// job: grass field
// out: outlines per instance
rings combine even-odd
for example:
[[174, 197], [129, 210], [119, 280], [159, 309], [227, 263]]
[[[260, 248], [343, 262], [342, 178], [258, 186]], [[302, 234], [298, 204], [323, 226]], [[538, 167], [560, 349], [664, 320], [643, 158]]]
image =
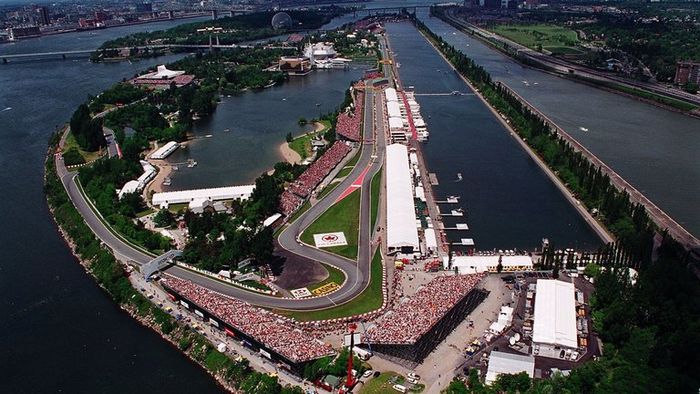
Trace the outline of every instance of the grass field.
[[344, 273], [340, 270], [331, 266], [323, 264], [324, 268], [328, 271], [329, 275], [326, 279], [320, 282], [310, 286], [308, 286], [308, 290], [312, 292], [317, 289], [329, 283], [334, 282], [338, 285], [342, 285], [345, 279]]
[[376, 228], [376, 222], [378, 214], [379, 201], [382, 172], [382, 169], [376, 173], [371, 182], [371, 222], [372, 228]]
[[288, 143], [289, 147], [299, 154], [303, 160], [311, 156], [312, 152], [311, 139], [317, 135], [325, 133], [331, 126], [330, 122], [326, 120], [322, 120], [318, 122], [324, 126], [318, 131], [314, 131], [300, 136], [296, 138], [292, 141]]
[[360, 390], [358, 394], [376, 394], [399, 393], [391, 387], [395, 384], [399, 384], [403, 383], [404, 379], [402, 376], [394, 372], [383, 372], [379, 377], [370, 379]]
[[90, 163], [90, 162], [95, 160], [99, 157], [100, 153], [99, 151], [93, 152], [89, 152], [82, 150], [75, 139], [74, 135], [71, 133], [69, 133], [65, 141], [64, 151], [68, 151], [72, 148], [76, 148], [84, 159], [86, 163]]
[[[280, 312], [280, 313], [296, 319], [302, 321], [321, 320], [337, 318], [370, 312], [381, 307], [382, 303], [382, 277], [383, 269], [381, 255], [378, 249], [372, 261], [370, 283], [366, 290], [353, 300], [345, 304], [332, 308], [318, 311], [306, 312]], [[330, 280], [330, 278], [314, 287], [309, 287], [309, 290], [320, 286]], [[340, 284], [343, 279], [341, 277], [341, 282], [336, 282]]]
[[337, 187], [340, 183], [340, 182], [335, 180], [325, 187], [322, 191], [318, 193], [317, 198], [319, 200], [323, 198]]
[[360, 190], [357, 190], [336, 204], [332, 206], [310, 225], [301, 235], [301, 240], [310, 245], [315, 245], [313, 235], [318, 233], [343, 232], [347, 240], [348, 245], [325, 248], [328, 251], [354, 260], [357, 258], [358, 240], [359, 217], [360, 201]]
[[534, 24], [532, 25], [497, 25], [488, 29], [495, 33], [535, 50], [545, 49], [555, 54], [564, 54], [581, 53], [576, 47], [579, 43], [577, 33], [570, 29], [558, 26], [545, 24]]
[[347, 166], [340, 170], [336, 176], [336, 178], [341, 178], [345, 177], [350, 174], [351, 171], [353, 170], [354, 166]]

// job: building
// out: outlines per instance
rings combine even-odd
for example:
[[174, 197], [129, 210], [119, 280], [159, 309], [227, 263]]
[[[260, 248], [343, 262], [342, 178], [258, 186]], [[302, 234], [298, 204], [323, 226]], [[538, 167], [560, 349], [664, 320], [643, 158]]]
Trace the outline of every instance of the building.
[[533, 262], [531, 257], [526, 255], [514, 255], [510, 256], [502, 255], [473, 255], [471, 256], [454, 256], [451, 260], [447, 257], [443, 257], [443, 265], [445, 269], [453, 269], [457, 268], [460, 274], [478, 273], [485, 272], [489, 272], [493, 273], [498, 272], [499, 259], [502, 266], [502, 272], [532, 271], [533, 267]]
[[557, 357], [560, 350], [572, 350], [577, 348], [577, 333], [575, 299], [575, 289], [573, 283], [549, 279], [538, 279], [536, 287], [533, 332], [533, 344], [540, 355], [547, 357]]
[[175, 141], [170, 141], [161, 147], [151, 154], [150, 159], [161, 160], [166, 158], [181, 146]]
[[513, 354], [496, 351], [491, 351], [489, 358], [488, 367], [485, 379], [485, 384], [490, 385], [502, 374], [518, 374], [522, 372], [527, 373], [530, 378], [534, 378], [534, 370], [535, 366], [534, 357], [529, 355]]
[[246, 200], [251, 196], [255, 188], [255, 185], [245, 185], [241, 186], [237, 186], [177, 191], [169, 192], [155, 193], [152, 198], [152, 205], [162, 208], [168, 208], [170, 204], [189, 204], [194, 201], [200, 201], [207, 200], [211, 201], [234, 200]]
[[700, 85], [700, 62], [684, 61], [678, 61], [676, 71], [674, 82], [679, 85], [684, 85], [688, 83], [694, 83]]
[[185, 74], [185, 71], [178, 71], [170, 70], [164, 65], [158, 65], [156, 71], [139, 76], [129, 81], [133, 84], [139, 86], [146, 86], [158, 89], [168, 89], [173, 83], [177, 87], [181, 87], [190, 84], [194, 80], [194, 76]]
[[135, 5], [135, 9], [137, 13], [150, 13], [154, 10], [151, 3], [138, 3]]
[[386, 147], [387, 208], [387, 245], [389, 253], [394, 252], [410, 253], [419, 252], [420, 245], [415, 221], [416, 219], [413, 195], [413, 187], [409, 167], [407, 146], [399, 144], [393, 144]]
[[284, 56], [279, 59], [278, 64], [279, 70], [287, 73], [291, 75], [305, 75], [312, 71], [312, 65], [310, 59], [307, 57], [288, 57]]
[[118, 198], [121, 199], [125, 195], [131, 193], [137, 193], [142, 191], [153, 179], [156, 176], [157, 172], [156, 168], [149, 163], [145, 161], [141, 160], [140, 163], [144, 171], [142, 175], [137, 179], [126, 182], [124, 186], [118, 191]]
[[51, 21], [50, 20], [49, 14], [48, 7], [44, 6], [39, 6], [37, 9], [39, 16], [38, 20], [39, 24], [46, 26], [50, 25]]
[[9, 29], [9, 40], [12, 41], [23, 38], [36, 37], [42, 35], [38, 26], [30, 26], [28, 27], [14, 27]]

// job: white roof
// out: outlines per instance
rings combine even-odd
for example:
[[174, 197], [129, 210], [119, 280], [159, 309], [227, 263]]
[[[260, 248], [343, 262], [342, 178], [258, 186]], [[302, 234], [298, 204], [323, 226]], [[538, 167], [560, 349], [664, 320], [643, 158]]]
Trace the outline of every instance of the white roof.
[[491, 351], [489, 358], [489, 362], [485, 382], [488, 385], [492, 384], [500, 374], [517, 374], [521, 372], [526, 372], [530, 378], [534, 378], [534, 357], [527, 355], [512, 354], [496, 351]]
[[398, 96], [396, 90], [393, 88], [387, 88], [385, 91], [385, 96], [387, 101], [398, 101]]
[[245, 185], [241, 186], [221, 187], [217, 188], [199, 189], [157, 193], [153, 194], [152, 204], [158, 206], [166, 206], [170, 204], [186, 203], [190, 203], [191, 201], [204, 199], [214, 201], [218, 200], [239, 199], [246, 199], [250, 197], [255, 187], [254, 185]]
[[402, 129], [404, 127], [402, 119], [398, 117], [390, 117], [389, 120], [389, 124], [390, 130]]
[[389, 117], [401, 117], [401, 113], [399, 104], [395, 101], [388, 101], [387, 104], [387, 113]]
[[156, 72], [149, 73], [138, 77], [138, 79], [171, 79], [177, 76], [182, 75], [186, 72], [182, 71], [176, 71], [167, 69], [165, 65], [159, 65]]
[[421, 186], [416, 186], [415, 189], [415, 196], [422, 201], [426, 201], [425, 192], [423, 187]]
[[174, 141], [170, 141], [155, 151], [151, 156], [152, 159], [163, 159], [170, 155], [173, 152], [179, 147], [178, 143]]
[[437, 240], [436, 235], [434, 229], [430, 228], [429, 228], [425, 230], [425, 240], [427, 249], [432, 250], [436, 250], [438, 246], [437, 244]]
[[535, 308], [533, 332], [533, 342], [573, 348], [577, 347], [576, 315], [574, 294], [575, 289], [572, 283], [549, 279], [538, 279], [535, 297]]
[[138, 192], [139, 186], [140, 185], [139, 181], [135, 180], [131, 180], [127, 182], [126, 182], [119, 192], [118, 195], [120, 199], [123, 195], [131, 193]]
[[415, 152], [411, 152], [409, 155], [411, 165], [412, 164], [418, 164], [418, 158], [416, 153]]
[[[499, 259], [499, 255], [482, 256], [478, 255], [472, 256], [455, 256], [452, 260], [452, 267], [458, 267], [460, 274], [487, 272], [490, 266], [494, 269], [497, 267]], [[501, 264], [505, 267], [523, 267], [523, 269], [531, 269], [533, 266], [532, 258], [526, 255], [517, 255], [513, 256], [501, 256]]]
[[419, 246], [418, 234], [415, 224], [415, 210], [411, 180], [408, 161], [408, 151], [406, 145], [396, 144], [387, 146], [386, 151], [387, 173], [386, 171], [387, 187], [387, 243], [390, 248], [411, 247], [417, 250]]
[[272, 215], [263, 221], [263, 226], [266, 227], [270, 226], [272, 224], [279, 219], [282, 215], [283, 214], [277, 213]]

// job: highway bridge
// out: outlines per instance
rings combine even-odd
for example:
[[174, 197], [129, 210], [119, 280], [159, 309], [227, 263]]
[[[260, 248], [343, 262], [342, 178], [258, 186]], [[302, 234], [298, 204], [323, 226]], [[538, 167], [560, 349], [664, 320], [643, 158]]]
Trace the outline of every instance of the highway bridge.
[[[161, 44], [157, 45], [150, 45], [129, 47], [111, 48], [107, 49], [117, 51], [135, 49], [141, 50], [174, 49], [225, 49], [248, 48], [256, 48], [290, 50], [296, 50], [294, 46], [272, 45], [266, 45], [262, 46], [258, 45], [230, 44], [214, 44], [210, 45], [202, 44]], [[101, 49], [100, 47], [95, 49], [74, 50], [43, 52], [25, 53], [0, 55], [0, 61], [5, 64], [13, 60], [48, 58], [57, 58], [66, 59], [72, 57], [82, 57], [89, 56], [93, 53]]]

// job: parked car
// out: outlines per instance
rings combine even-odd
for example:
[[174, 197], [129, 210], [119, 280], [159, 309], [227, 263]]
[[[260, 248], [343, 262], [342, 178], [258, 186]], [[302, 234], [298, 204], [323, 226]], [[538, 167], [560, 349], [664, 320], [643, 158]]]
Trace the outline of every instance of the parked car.
[[364, 378], [368, 378], [375, 372], [372, 370], [368, 370], [364, 372], [362, 376]]
[[409, 372], [407, 375], [407, 377], [411, 379], [420, 380], [421, 378], [420, 376], [412, 372]]

